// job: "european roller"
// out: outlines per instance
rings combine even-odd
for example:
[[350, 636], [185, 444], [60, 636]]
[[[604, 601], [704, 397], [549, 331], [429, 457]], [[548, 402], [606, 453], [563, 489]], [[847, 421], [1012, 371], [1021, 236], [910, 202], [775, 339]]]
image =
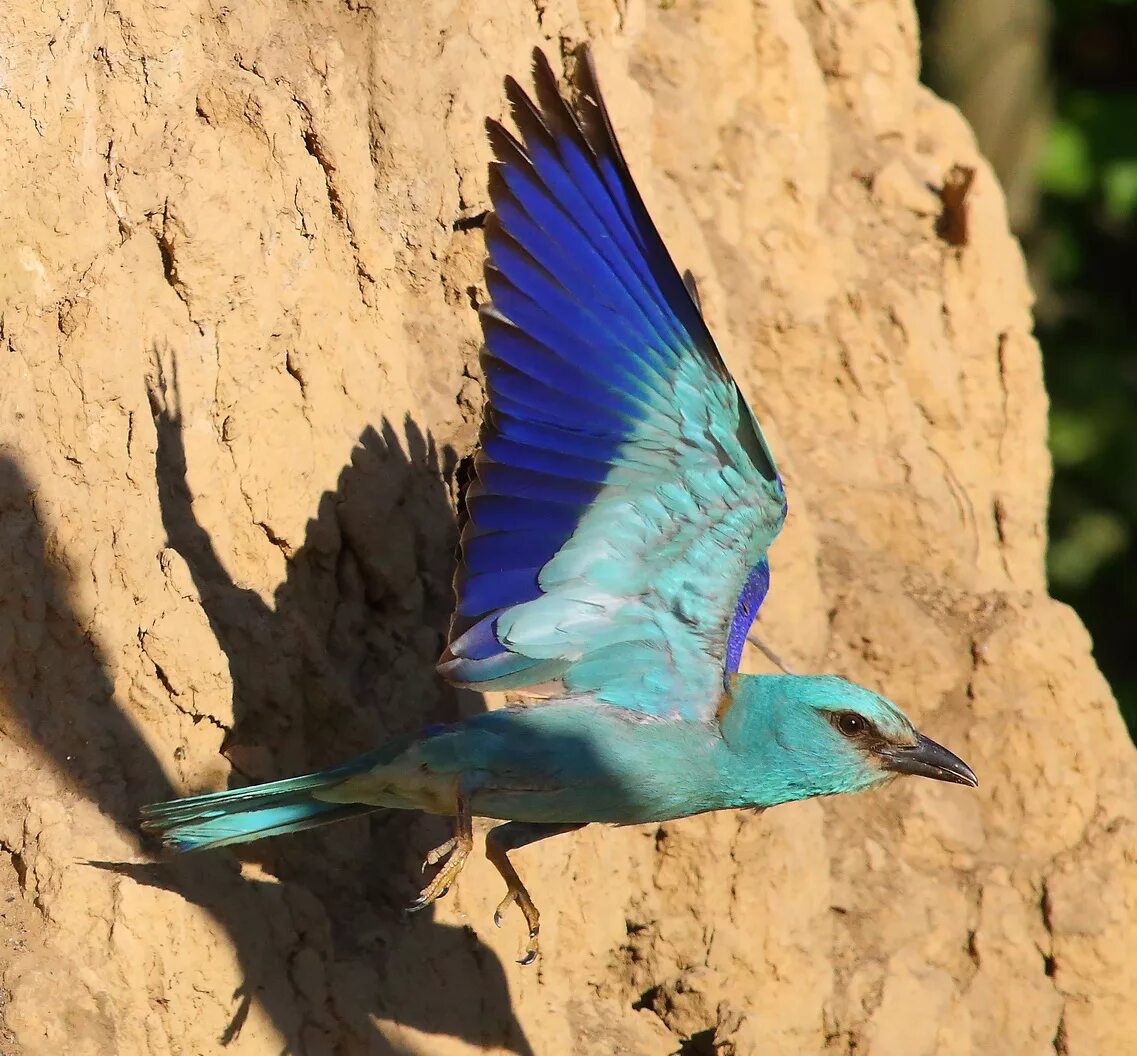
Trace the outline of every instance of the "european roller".
[[507, 884], [495, 921], [515, 903], [529, 926], [523, 964], [538, 956], [539, 913], [509, 858], [511, 850], [587, 825], [661, 822], [726, 808], [764, 808], [807, 798], [872, 789], [903, 773], [974, 786], [978, 779], [962, 760], [926, 736], [890, 700], [835, 676], [740, 675], [741, 650], [770, 583], [767, 553], [787, 515], [783, 484], [763, 432], [715, 346], [691, 283], [678, 273], [630, 175], [597, 85], [591, 56], [582, 52], [575, 105], [562, 95], [546, 57], [534, 55], [534, 99], [510, 78], [505, 85], [518, 135], [491, 119], [486, 281], [490, 300], [480, 311], [487, 399], [473, 482], [468, 490], [451, 634], [437, 670], [454, 684], [481, 690], [526, 690], [539, 699], [423, 730], [320, 773], [145, 807], [142, 825], [178, 850], [201, 850], [297, 831], [385, 808], [413, 809], [456, 818], [456, 834], [426, 857], [438, 870], [414, 906], [429, 906], [449, 889], [472, 851], [472, 817], [504, 820], [486, 835], [486, 854]]

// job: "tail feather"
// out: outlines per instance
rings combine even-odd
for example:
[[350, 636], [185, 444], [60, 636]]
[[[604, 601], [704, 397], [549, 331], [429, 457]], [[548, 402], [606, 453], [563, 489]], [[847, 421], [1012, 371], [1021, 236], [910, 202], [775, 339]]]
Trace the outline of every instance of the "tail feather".
[[371, 812], [377, 808], [371, 804], [326, 802], [316, 797], [319, 792], [334, 787], [348, 778], [371, 769], [387, 753], [372, 753], [326, 771], [229, 791], [218, 792], [148, 805], [141, 810], [142, 828], [159, 836], [165, 845], [182, 852], [204, 850], [302, 830]]

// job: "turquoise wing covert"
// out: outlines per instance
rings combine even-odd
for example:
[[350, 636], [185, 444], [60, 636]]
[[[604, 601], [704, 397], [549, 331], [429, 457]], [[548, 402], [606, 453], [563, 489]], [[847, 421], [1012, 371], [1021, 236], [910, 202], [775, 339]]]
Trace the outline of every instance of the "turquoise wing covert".
[[520, 141], [493, 120], [486, 124], [497, 161], [491, 165], [486, 277], [491, 303], [481, 310], [488, 401], [462, 535], [455, 618], [439, 670], [449, 681], [479, 689], [518, 689], [551, 683], [647, 714], [702, 720], [713, 715], [769, 580], [765, 556], [786, 515], [782, 484], [761, 429], [716, 348], [697, 306], [646, 211], [617, 143], [587, 51], [580, 66], [581, 97], [575, 110], [562, 98], [549, 62], [539, 50], [533, 55], [537, 104], [510, 78], [505, 83]]

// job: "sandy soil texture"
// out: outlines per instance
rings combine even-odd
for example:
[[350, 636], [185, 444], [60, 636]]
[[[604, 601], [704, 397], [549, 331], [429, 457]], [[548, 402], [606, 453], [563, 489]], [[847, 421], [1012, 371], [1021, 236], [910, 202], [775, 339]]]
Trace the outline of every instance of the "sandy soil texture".
[[[1137, 1024], [1137, 794], [1133, 750], [1077, 617], [1047, 597], [1043, 570], [1047, 407], [1022, 258], [1007, 229], [1002, 196], [959, 114], [918, 85], [918, 27], [909, 1], [469, 0], [465, 2], [8, 0], [0, 10], [0, 1054], [22, 1056], [514, 1053], [518, 1056], [803, 1056], [1093, 1056], [1131, 1052]], [[560, 55], [590, 39], [631, 166], [678, 261], [695, 272], [718, 343], [769, 430], [791, 498], [762, 633], [797, 669], [837, 671], [887, 693], [977, 769], [979, 791], [908, 780], [878, 794], [639, 828], [583, 831], [523, 853], [519, 863], [545, 915], [543, 961], [519, 969], [520, 918], [492, 928], [500, 881], [480, 856], [433, 912], [405, 920], [423, 853], [447, 834], [445, 821], [394, 814], [171, 865], [152, 865], [135, 838], [140, 803], [299, 772], [347, 757], [393, 734], [485, 707], [480, 697], [446, 690], [432, 674], [450, 612], [457, 465], [473, 448], [482, 396], [477, 356], [487, 149], [482, 120], [504, 114], [503, 75], [525, 78], [534, 44]], [[976, 170], [964, 208], [946, 208], [938, 190], [959, 166]]]

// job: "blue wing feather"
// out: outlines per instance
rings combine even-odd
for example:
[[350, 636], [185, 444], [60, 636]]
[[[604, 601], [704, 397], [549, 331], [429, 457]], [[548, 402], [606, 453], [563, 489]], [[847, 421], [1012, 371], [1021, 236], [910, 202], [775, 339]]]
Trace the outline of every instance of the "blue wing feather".
[[483, 442], [483, 449], [488, 457], [499, 463], [505, 463], [522, 468], [577, 480], [601, 484], [606, 480], [612, 468], [609, 463], [558, 452], [524, 443], [498, 433], [487, 437]]
[[[593, 371], [620, 381], [623, 388], [635, 392], [646, 386], [656, 393], [668, 391], [673, 367], [660, 355], [638, 350], [644, 341], [642, 334], [605, 301], [594, 301], [589, 309], [581, 308], [579, 303], [562, 303], [559, 312], [537, 303], [512, 283], [491, 263], [486, 270], [486, 281], [493, 308], [482, 312], [483, 316], [505, 318], [544, 346], [572, 362], [579, 362]], [[616, 357], [602, 355], [612, 350], [619, 352]]]
[[[625, 418], [620, 427], [621, 436], [626, 432], [629, 424], [655, 410], [631, 392], [613, 387], [612, 370], [580, 359], [574, 362], [562, 356], [516, 327], [505, 324], [488, 312], [483, 324], [487, 339], [487, 355], [508, 367], [542, 379], [542, 384], [560, 394], [584, 391], [600, 400], [606, 409]], [[617, 385], [623, 379], [615, 378]]]
[[539, 530], [519, 531], [518, 530], [473, 535], [467, 542], [463, 551], [463, 559], [468, 568], [477, 573], [488, 573], [518, 569], [539, 569], [553, 557], [555, 552], [550, 550], [549, 533]]
[[[495, 223], [487, 226], [487, 243], [496, 249], [495, 240], [510, 239], [526, 250], [532, 260], [543, 261], [543, 270], [579, 301], [578, 309], [587, 313], [600, 304], [626, 310], [621, 314], [612, 313], [617, 321], [615, 332], [631, 333], [639, 310], [617, 275], [601, 259], [581, 232], [573, 233], [575, 237], [559, 239], [528, 212], [496, 171], [490, 180], [490, 196], [493, 203]], [[560, 234], [565, 235], [565, 228], [561, 225]], [[574, 257], [572, 249], [580, 249]]]
[[634, 420], [630, 415], [601, 399], [592, 404], [584, 398], [537, 380], [532, 376], [499, 360], [496, 364], [487, 368], [491, 399], [499, 395], [515, 405], [527, 408], [537, 421], [549, 418], [569, 422], [590, 422], [610, 432], [622, 432], [630, 428]]
[[627, 320], [641, 325], [650, 332], [656, 344], [660, 344], [654, 321], [643, 305], [627, 290], [627, 284], [635, 279], [626, 270], [613, 266], [611, 262], [596, 246], [552, 201], [545, 190], [518, 167], [510, 166], [502, 169], [503, 180], [517, 203], [550, 240], [578, 255], [583, 266], [593, 270], [597, 282], [603, 282], [610, 292], [610, 303], [622, 313]]
[[506, 439], [554, 453], [560, 453], [594, 462], [611, 465], [617, 454], [619, 439], [597, 434], [567, 429], [545, 423], [528, 421], [501, 413], [493, 413], [492, 418], [492, 427], [483, 438], [483, 449], [487, 450], [486, 441], [491, 437]]
[[752, 569], [740, 594], [728, 633], [726, 666], [725, 671], [727, 675], [737, 672], [739, 668], [748, 633], [768, 592], [770, 584], [770, 573], [768, 561], [764, 556]]
[[616, 269], [631, 276], [629, 290], [665, 342], [677, 348], [689, 339], [690, 333], [680, 324], [673, 307], [673, 299], [658, 279], [668, 268], [653, 268], [649, 254], [662, 251], [669, 266], [671, 262], [661, 241], [652, 247], [624, 201], [605, 186], [595, 164], [596, 155], [589, 157], [585, 137], [558, 91], [548, 92], [548, 85], [556, 81], [548, 67], [536, 79], [537, 92], [545, 107], [540, 113], [516, 83], [507, 79], [507, 92], [513, 105], [513, 115], [524, 135], [530, 159], [541, 178], [557, 194], [599, 247], [612, 247], [606, 255]]
[[580, 512], [577, 504], [564, 504], [547, 501], [474, 491], [473, 485], [466, 500], [470, 523], [475, 528], [471, 535], [482, 532], [535, 529], [547, 532], [551, 539], [568, 539], [579, 520]]
[[538, 597], [540, 593], [537, 583], [538, 567], [513, 570], [483, 573], [467, 570], [456, 579], [459, 598], [456, 610], [464, 617], [478, 617], [489, 612], [510, 607]]
[[482, 311], [488, 404], [463, 533], [456, 618], [439, 668], [450, 680], [482, 688], [518, 688], [558, 678], [568, 691], [647, 712], [705, 718], [715, 713], [725, 674], [736, 669], [745, 635], [769, 584], [765, 553], [784, 519], [784, 495], [764, 437], [715, 346], [697, 307], [649, 217], [617, 145], [587, 54], [581, 73], [584, 94], [575, 113], [564, 100], [544, 55], [535, 54], [536, 105], [512, 79], [505, 85], [520, 140], [493, 121], [486, 123], [497, 162], [491, 166], [486, 279], [492, 303]]
[[575, 507], [579, 510], [588, 506], [601, 489], [599, 485], [485, 460], [478, 465], [479, 478], [489, 493], [531, 500], [559, 503]]

